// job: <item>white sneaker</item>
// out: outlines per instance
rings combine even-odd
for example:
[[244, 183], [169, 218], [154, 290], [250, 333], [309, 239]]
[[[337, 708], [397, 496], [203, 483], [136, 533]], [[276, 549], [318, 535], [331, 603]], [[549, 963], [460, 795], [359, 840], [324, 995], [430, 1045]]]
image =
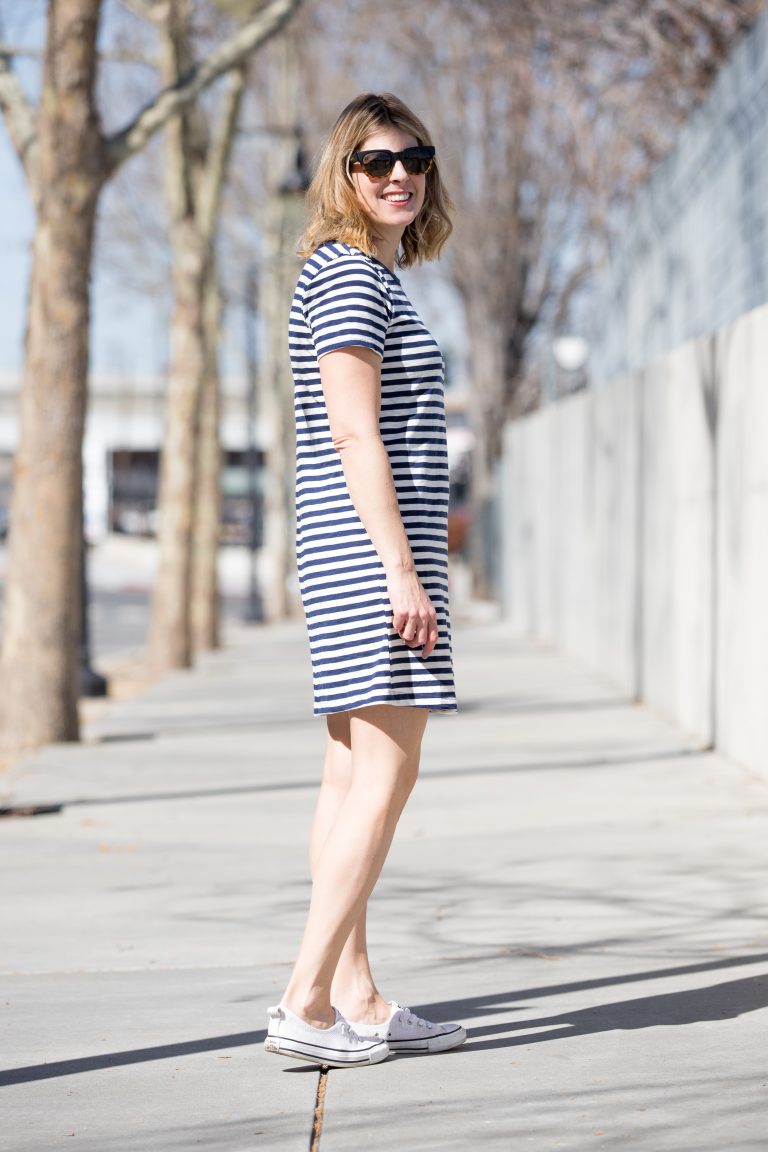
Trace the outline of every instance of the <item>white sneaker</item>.
[[463, 1044], [467, 1037], [466, 1030], [460, 1025], [453, 1023], [446, 1024], [432, 1023], [417, 1016], [408, 1009], [400, 1006], [394, 1001], [390, 1001], [391, 1011], [388, 1020], [381, 1024], [350, 1023], [356, 1034], [363, 1038], [385, 1040], [391, 1052], [420, 1053], [432, 1054], [449, 1050]]
[[268, 1008], [269, 1022], [264, 1046], [266, 1051], [331, 1067], [345, 1067], [374, 1064], [386, 1059], [389, 1054], [389, 1048], [386, 1041], [376, 1038], [360, 1038], [335, 1008], [335, 1024], [329, 1028], [314, 1028], [288, 1009], [281, 1006]]

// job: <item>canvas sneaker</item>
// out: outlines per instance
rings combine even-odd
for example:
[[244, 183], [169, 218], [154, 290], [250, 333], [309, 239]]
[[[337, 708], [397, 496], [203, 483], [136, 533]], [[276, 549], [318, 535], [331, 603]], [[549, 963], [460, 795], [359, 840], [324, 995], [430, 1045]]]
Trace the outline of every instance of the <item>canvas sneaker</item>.
[[389, 1048], [385, 1040], [378, 1038], [360, 1038], [335, 1008], [335, 1024], [329, 1028], [313, 1027], [282, 1005], [268, 1008], [269, 1024], [264, 1046], [265, 1051], [330, 1067], [347, 1067], [371, 1065], [387, 1059]]
[[385, 1040], [391, 1052], [422, 1054], [430, 1054], [446, 1051], [461, 1045], [467, 1038], [466, 1030], [460, 1025], [453, 1023], [441, 1024], [428, 1021], [417, 1016], [407, 1008], [399, 1006], [395, 1001], [390, 1001], [391, 1011], [388, 1020], [380, 1024], [350, 1023], [356, 1034], [363, 1038]]

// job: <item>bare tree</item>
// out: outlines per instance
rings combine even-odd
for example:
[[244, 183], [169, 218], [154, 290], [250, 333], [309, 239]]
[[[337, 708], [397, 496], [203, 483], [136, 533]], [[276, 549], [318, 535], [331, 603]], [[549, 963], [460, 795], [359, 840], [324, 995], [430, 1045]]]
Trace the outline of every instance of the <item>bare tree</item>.
[[2, 657], [2, 741], [11, 748], [78, 738], [76, 648], [80, 619], [79, 576], [82, 504], [81, 446], [85, 415], [90, 311], [89, 282], [96, 211], [101, 190], [120, 165], [221, 75], [232, 69], [283, 25], [301, 0], [272, 0], [175, 84], [158, 93], [124, 128], [107, 137], [102, 130], [95, 94], [101, 0], [49, 0], [40, 103], [34, 108], [17, 79], [8, 48], [0, 52], [0, 105], [12, 143], [24, 168], [37, 215], [30, 286], [19, 447], [16, 455]]

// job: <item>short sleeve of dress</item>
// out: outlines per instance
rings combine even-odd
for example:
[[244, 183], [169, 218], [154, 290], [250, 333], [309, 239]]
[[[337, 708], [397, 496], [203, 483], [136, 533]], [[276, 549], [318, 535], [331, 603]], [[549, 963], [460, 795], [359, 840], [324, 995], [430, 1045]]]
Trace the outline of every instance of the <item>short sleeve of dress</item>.
[[305, 318], [310, 329], [318, 359], [331, 352], [350, 347], [363, 347], [371, 349], [383, 358], [386, 334], [392, 312], [392, 304], [386, 287], [372, 263], [363, 255], [352, 254], [332, 261], [318, 271], [305, 293], [303, 305]]

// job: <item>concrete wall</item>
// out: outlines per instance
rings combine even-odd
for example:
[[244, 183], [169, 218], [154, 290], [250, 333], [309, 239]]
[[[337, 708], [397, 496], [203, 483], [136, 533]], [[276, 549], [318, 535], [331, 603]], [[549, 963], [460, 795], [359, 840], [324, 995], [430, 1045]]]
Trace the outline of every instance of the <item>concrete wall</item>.
[[564, 399], [506, 427], [502, 477], [504, 610], [517, 631], [558, 644], [673, 719], [701, 745], [715, 744], [726, 754], [768, 775], [768, 308], [761, 307], [715, 336], [688, 342], [641, 371], [605, 387]]
[[743, 318], [717, 342], [717, 369], [720, 386], [717, 450], [717, 534], [716, 697], [715, 728], [717, 745], [728, 755], [768, 775], [768, 308]]
[[710, 745], [768, 775], [768, 24], [768, 8], [732, 53], [706, 100], [680, 133], [674, 149], [638, 196], [605, 275], [593, 311], [589, 371], [593, 389], [547, 407], [506, 429], [503, 480], [504, 608], [516, 629], [562, 646], [666, 714], [702, 745]]
[[633, 695], [637, 693], [636, 612], [638, 441], [638, 379], [626, 378], [613, 389], [569, 397], [505, 428], [502, 492], [503, 601], [505, 613], [518, 631], [561, 645], [601, 669]]
[[712, 615], [714, 502], [713, 497], [714, 445], [706, 414], [706, 353], [709, 341], [688, 343], [648, 368], [642, 377], [641, 503], [638, 508], [640, 549], [639, 611], [640, 615], [640, 693], [653, 705], [673, 717], [681, 727], [707, 745], [712, 739], [712, 650], [714, 621]]

